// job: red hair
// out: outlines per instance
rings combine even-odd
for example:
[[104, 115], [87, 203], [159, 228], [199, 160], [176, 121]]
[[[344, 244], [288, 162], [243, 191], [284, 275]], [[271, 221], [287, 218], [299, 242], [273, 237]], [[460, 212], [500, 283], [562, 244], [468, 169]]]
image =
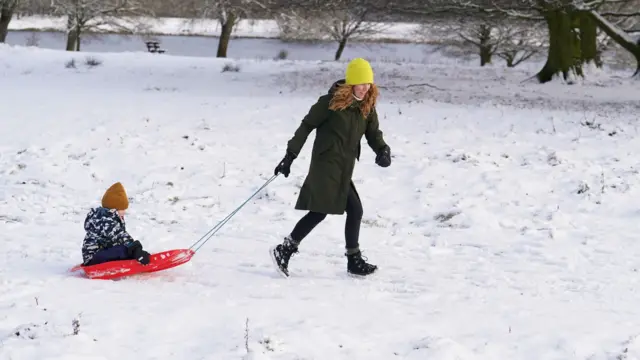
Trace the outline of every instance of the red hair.
[[[350, 106], [354, 100], [353, 95], [353, 85], [341, 84], [335, 92], [330, 102], [329, 109], [335, 111], [343, 110]], [[373, 110], [376, 104], [377, 98], [379, 94], [379, 90], [375, 84], [371, 84], [371, 86], [364, 98], [360, 103], [360, 110], [364, 117], [367, 118]]]

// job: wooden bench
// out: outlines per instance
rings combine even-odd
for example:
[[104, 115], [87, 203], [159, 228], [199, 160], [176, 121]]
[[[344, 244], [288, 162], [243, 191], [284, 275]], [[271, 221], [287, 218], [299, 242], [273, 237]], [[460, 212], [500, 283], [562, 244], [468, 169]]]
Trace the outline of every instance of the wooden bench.
[[159, 43], [156, 41], [147, 41], [146, 44], [148, 51], [148, 52], [153, 53], [159, 53], [161, 54], [165, 52], [165, 50], [161, 49], [160, 48]]

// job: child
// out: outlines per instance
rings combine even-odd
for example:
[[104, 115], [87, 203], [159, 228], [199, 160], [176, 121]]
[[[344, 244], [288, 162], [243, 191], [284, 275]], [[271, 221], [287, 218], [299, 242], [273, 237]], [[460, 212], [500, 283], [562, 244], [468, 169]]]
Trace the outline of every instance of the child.
[[146, 266], [150, 260], [150, 254], [144, 251], [140, 242], [135, 240], [126, 232], [124, 218], [125, 212], [129, 205], [127, 195], [121, 183], [117, 182], [106, 191], [102, 199], [102, 206], [90, 210], [85, 219], [84, 226], [86, 233], [82, 247], [83, 265], [88, 266], [117, 260], [135, 259]]

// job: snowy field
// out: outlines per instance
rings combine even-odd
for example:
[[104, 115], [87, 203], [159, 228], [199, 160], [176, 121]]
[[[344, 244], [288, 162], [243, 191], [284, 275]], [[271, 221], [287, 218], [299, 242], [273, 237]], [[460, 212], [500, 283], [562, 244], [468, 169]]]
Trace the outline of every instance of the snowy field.
[[[577, 85], [523, 83], [541, 64], [508, 70], [460, 63], [450, 67], [437, 62], [421, 64], [373, 63], [382, 96], [379, 108], [381, 125], [394, 156], [391, 168], [378, 168], [365, 141], [354, 179], [366, 208], [360, 242], [367, 258], [381, 269], [369, 279], [347, 277], [343, 238], [344, 217], [330, 216], [304, 241], [291, 263], [292, 278], [284, 279], [274, 271], [267, 250], [285, 236], [303, 213], [292, 209], [310, 159], [311, 135], [289, 178], [278, 178], [242, 210], [185, 265], [167, 271], [118, 281], [88, 280], [66, 271], [81, 260], [82, 224], [89, 207], [98, 205], [104, 190], [115, 181], [123, 182], [131, 199], [127, 230], [152, 252], [189, 246], [239, 205], [271, 176], [288, 140], [311, 104], [343, 73], [344, 62], [229, 60], [130, 53], [76, 53], [1, 45], [0, 60], [0, 360], [87, 359], [381, 359], [464, 359], [587, 359], [591, 360], [640, 359], [639, 264], [640, 200], [638, 112], [639, 84], [628, 80], [629, 72], [602, 72]], [[92, 68], [84, 63], [89, 54], [102, 64]], [[220, 70], [229, 63], [239, 66], [238, 72]], [[75, 69], [64, 66], [75, 57]]]

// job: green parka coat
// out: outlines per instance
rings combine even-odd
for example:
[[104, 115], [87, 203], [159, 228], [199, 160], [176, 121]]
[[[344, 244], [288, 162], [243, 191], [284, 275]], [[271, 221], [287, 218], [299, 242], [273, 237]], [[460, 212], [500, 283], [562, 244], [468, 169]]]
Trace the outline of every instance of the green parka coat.
[[288, 143], [287, 150], [298, 156], [310, 133], [315, 129], [316, 137], [313, 145], [309, 171], [302, 187], [294, 209], [311, 211], [327, 214], [343, 214], [345, 210], [349, 188], [353, 185], [351, 180], [356, 159], [359, 159], [361, 148], [360, 144], [363, 134], [371, 148], [376, 154], [386, 145], [379, 127], [377, 112], [374, 108], [365, 120], [359, 108], [359, 103], [355, 98], [351, 107], [341, 111], [333, 111], [329, 109], [329, 103], [336, 89], [345, 80], [339, 80], [332, 85], [327, 95], [321, 96], [311, 108]]

